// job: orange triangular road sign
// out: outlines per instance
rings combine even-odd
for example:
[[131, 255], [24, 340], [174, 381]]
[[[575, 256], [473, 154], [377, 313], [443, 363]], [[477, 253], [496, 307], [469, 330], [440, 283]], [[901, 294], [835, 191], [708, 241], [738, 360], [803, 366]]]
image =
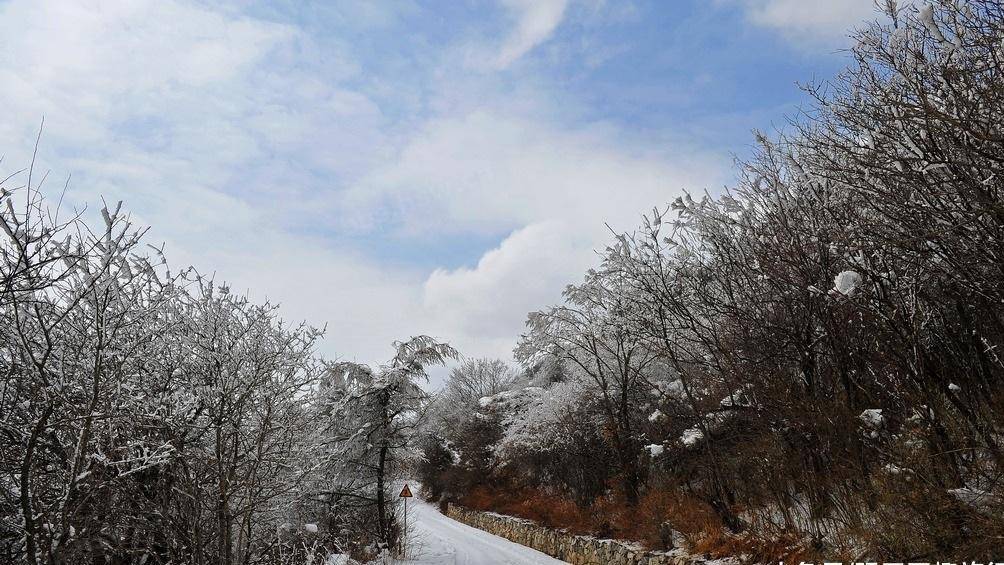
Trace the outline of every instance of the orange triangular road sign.
[[400, 497], [405, 497], [403, 498], [411, 497], [413, 496], [411, 491], [408, 485], [406, 483], [399, 496]]

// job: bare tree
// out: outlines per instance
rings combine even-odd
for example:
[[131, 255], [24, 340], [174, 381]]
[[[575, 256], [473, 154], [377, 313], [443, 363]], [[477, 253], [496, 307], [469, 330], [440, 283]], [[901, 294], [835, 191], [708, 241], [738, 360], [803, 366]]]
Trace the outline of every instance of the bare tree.
[[515, 371], [502, 360], [483, 358], [479, 359], [469, 359], [452, 369], [442, 393], [443, 401], [454, 407], [462, 409], [471, 407], [479, 402], [483, 398], [491, 396], [508, 389], [515, 383], [517, 376]]

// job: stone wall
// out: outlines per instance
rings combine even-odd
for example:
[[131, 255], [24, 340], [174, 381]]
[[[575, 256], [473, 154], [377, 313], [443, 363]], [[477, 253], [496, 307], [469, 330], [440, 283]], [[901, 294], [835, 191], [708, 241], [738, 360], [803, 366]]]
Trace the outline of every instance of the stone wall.
[[679, 551], [669, 552], [650, 552], [630, 543], [571, 534], [565, 531], [549, 529], [531, 521], [493, 513], [472, 511], [450, 503], [447, 508], [447, 516], [468, 525], [532, 548], [575, 565], [701, 565], [706, 561]]

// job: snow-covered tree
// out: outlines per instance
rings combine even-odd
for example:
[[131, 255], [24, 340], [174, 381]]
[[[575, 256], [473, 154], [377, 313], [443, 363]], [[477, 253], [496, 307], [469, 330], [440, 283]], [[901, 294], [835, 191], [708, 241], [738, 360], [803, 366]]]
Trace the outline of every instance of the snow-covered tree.
[[[648, 467], [648, 480], [637, 480], [639, 494], [663, 487], [710, 506], [722, 524], [751, 538], [793, 531], [806, 551], [833, 550], [841, 539], [853, 539], [880, 554], [937, 555], [949, 550], [990, 550], [1004, 522], [1001, 436], [1004, 270], [1004, 216], [1001, 211], [1004, 152], [1004, 4], [996, 0], [940, 0], [930, 3], [882, 2], [883, 16], [854, 34], [851, 66], [833, 80], [806, 89], [815, 100], [811, 110], [793, 118], [787, 131], [773, 138], [759, 134], [752, 157], [738, 164], [737, 181], [719, 194], [678, 198], [667, 211], [656, 210], [635, 233], [620, 235], [582, 285], [570, 287], [563, 305], [532, 314], [517, 353], [530, 370], [548, 357], [569, 370], [559, 381], [583, 383], [591, 394], [567, 395], [567, 384], [520, 392], [518, 407], [497, 406], [505, 423], [499, 469], [525, 462], [519, 453], [555, 447], [560, 422], [598, 406], [604, 440], [617, 447], [619, 475], [629, 478], [632, 452]], [[544, 488], [561, 491], [558, 477], [541, 473]]]
[[561, 363], [573, 367], [576, 373], [591, 384], [596, 395], [603, 420], [604, 435], [610, 438], [615, 452], [624, 495], [631, 506], [637, 502], [641, 478], [639, 464], [641, 439], [637, 425], [639, 415], [635, 407], [636, 398], [645, 394], [647, 383], [645, 373], [655, 357], [637, 334], [631, 331], [629, 316], [631, 290], [620, 273], [590, 271], [582, 285], [567, 287], [564, 293], [566, 304], [547, 310], [530, 314], [527, 324], [529, 332], [522, 337], [516, 351], [517, 358], [527, 366], [532, 366], [543, 358], [552, 357]]
[[0, 223], [5, 235], [0, 246], [1, 387], [0, 396], [0, 560], [14, 562], [77, 563], [100, 559], [130, 562], [250, 563], [274, 560], [273, 544], [299, 477], [296, 469], [305, 422], [303, 404], [314, 378], [312, 351], [317, 330], [283, 325], [272, 306], [255, 304], [201, 279], [190, 270], [171, 274], [159, 250], [142, 246], [144, 231], [133, 226], [119, 205], [100, 209], [100, 229], [92, 231], [82, 213], [62, 220], [30, 180], [22, 190], [2, 193]]
[[452, 347], [427, 336], [417, 336], [403, 342], [394, 342], [395, 355], [389, 362], [376, 368], [363, 364], [347, 362], [336, 363], [329, 367], [326, 378], [331, 409], [327, 443], [331, 451], [328, 460], [335, 480], [329, 490], [323, 493], [331, 503], [355, 507], [359, 511], [353, 526], [366, 530], [367, 534], [387, 548], [393, 547], [398, 534], [391, 503], [395, 500], [391, 495], [392, 482], [400, 477], [401, 463], [413, 454], [413, 439], [428, 395], [419, 385], [428, 379], [426, 368], [455, 358], [459, 355]]

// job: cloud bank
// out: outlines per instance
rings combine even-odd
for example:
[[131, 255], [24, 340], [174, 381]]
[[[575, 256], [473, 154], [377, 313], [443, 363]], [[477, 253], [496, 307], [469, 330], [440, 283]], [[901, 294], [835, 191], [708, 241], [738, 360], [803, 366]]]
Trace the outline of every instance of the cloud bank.
[[875, 13], [875, 3], [871, 0], [737, 0], [744, 10], [749, 21], [756, 25], [779, 31], [792, 38], [800, 41], [825, 42], [832, 42], [846, 37], [852, 28], [871, 18]]
[[[406, 2], [393, 11], [353, 5], [288, 8], [244, 3], [211, 5], [183, 0], [72, 3], [16, 0], [0, 5], [5, 47], [0, 53], [0, 100], [9, 118], [0, 122], [8, 172], [28, 161], [41, 116], [46, 117], [39, 162], [61, 179], [72, 173], [67, 205], [80, 209], [106, 199], [124, 200], [136, 223], [151, 225], [150, 242], [166, 242], [168, 258], [177, 265], [189, 264], [257, 297], [281, 303], [285, 318], [327, 326], [324, 354], [375, 363], [389, 355], [391, 340], [426, 332], [451, 341], [466, 354], [508, 357], [528, 311], [557, 302], [564, 285], [577, 281], [616, 231], [633, 229], [643, 212], [671, 201], [685, 189], [699, 191], [723, 184], [729, 156], [646, 124], [643, 116], [607, 116], [584, 95], [571, 95], [558, 78], [603, 72], [604, 88], [625, 81], [615, 57], [631, 52], [629, 37], [605, 42], [603, 22], [645, 22], [634, 7], [630, 17], [605, 17], [603, 1], [583, 7], [563, 0], [502, 0], [490, 25], [454, 14], [427, 13]], [[841, 27], [858, 9], [804, 8], [802, 3], [775, 0], [743, 3], [755, 25], [812, 30]], [[547, 75], [523, 63], [582, 26], [587, 17], [590, 40], [566, 40], [560, 47], [560, 67]], [[593, 56], [607, 44], [617, 47], [600, 60]], [[485, 55], [470, 69], [471, 51]], [[449, 37], [447, 29], [468, 27]]]

